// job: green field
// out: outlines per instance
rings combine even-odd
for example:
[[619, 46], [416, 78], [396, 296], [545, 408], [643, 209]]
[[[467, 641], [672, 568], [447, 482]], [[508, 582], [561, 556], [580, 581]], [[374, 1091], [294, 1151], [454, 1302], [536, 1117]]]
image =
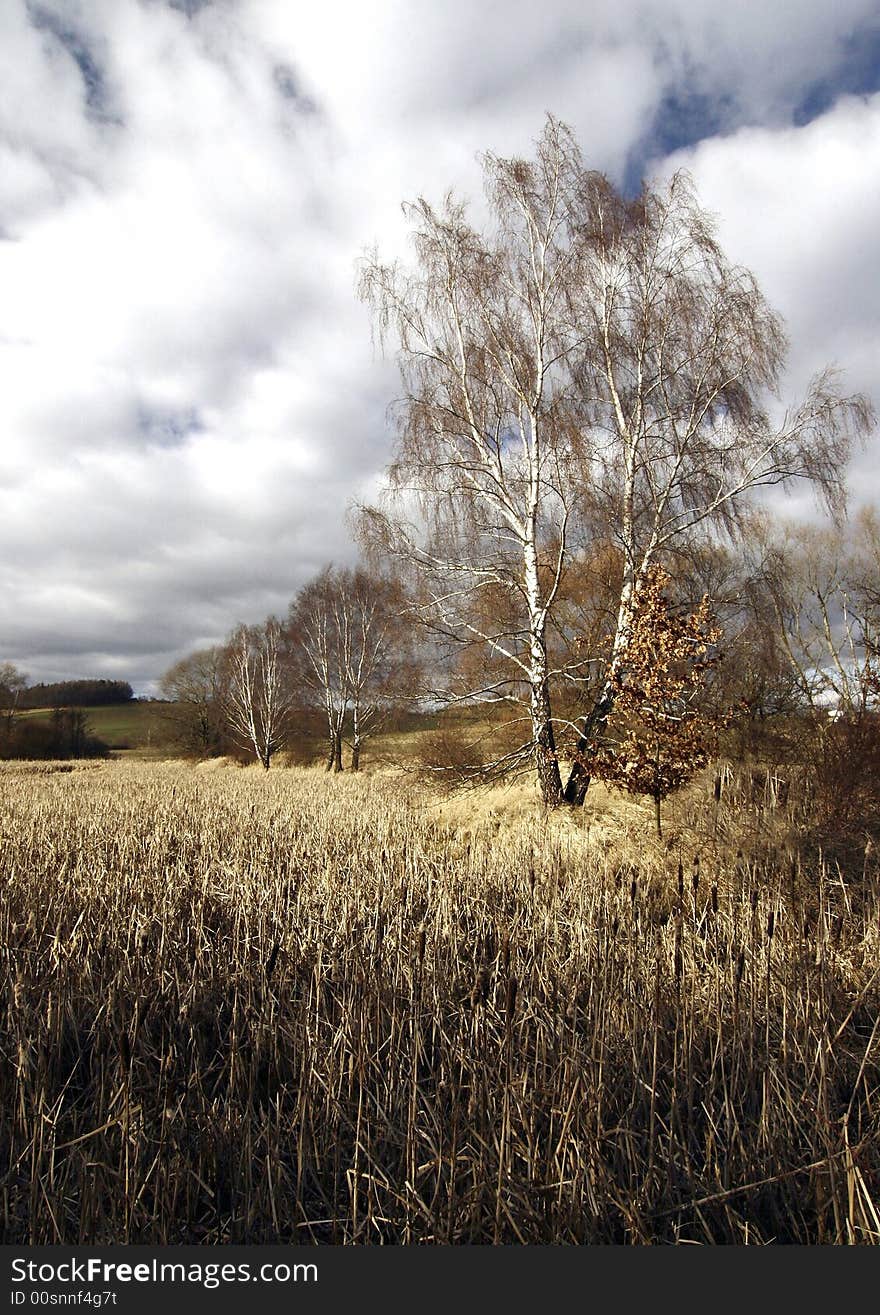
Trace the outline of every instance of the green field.
[[[171, 720], [172, 705], [160, 700], [134, 700], [124, 703], [84, 708], [90, 734], [104, 742], [114, 753], [137, 758], [153, 758], [178, 757], [181, 751], [174, 738], [174, 726]], [[467, 723], [470, 730], [475, 719], [447, 713], [444, 720], [439, 713], [426, 716], [414, 715], [407, 718], [403, 727], [378, 735], [364, 746], [364, 764], [373, 762], [394, 763], [410, 758], [416, 752], [425, 733], [435, 730], [442, 721], [453, 728]], [[320, 760], [326, 752], [320, 726], [300, 739], [314, 751], [315, 760]], [[20, 717], [50, 720], [54, 710], [50, 708], [22, 710]]]
[[[146, 700], [128, 702], [84, 709], [90, 732], [115, 751], [127, 751], [138, 756], [150, 756], [169, 750], [169, 738], [163, 713], [167, 706], [160, 701]], [[26, 710], [22, 716], [45, 719], [51, 718], [53, 709]]]

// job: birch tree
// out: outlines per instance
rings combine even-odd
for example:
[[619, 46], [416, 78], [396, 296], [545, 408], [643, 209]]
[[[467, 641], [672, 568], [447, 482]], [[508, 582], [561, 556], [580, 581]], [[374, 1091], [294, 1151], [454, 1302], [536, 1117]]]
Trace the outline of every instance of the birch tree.
[[[461, 696], [526, 705], [530, 734], [527, 744], [546, 804], [583, 802], [589, 783], [589, 750], [613, 709], [636, 593], [649, 568], [697, 539], [736, 535], [755, 491], [800, 479], [811, 481], [833, 510], [842, 506], [845, 465], [853, 439], [866, 432], [873, 416], [866, 398], [842, 396], [833, 371], [817, 375], [803, 399], [785, 409], [775, 399], [787, 352], [783, 326], [750, 273], [727, 260], [685, 174], [629, 200], [584, 163], [570, 130], [549, 117], [532, 161], [483, 157], [490, 224], [481, 232], [469, 223], [465, 206], [450, 196], [439, 210], [423, 199], [405, 208], [412, 224], [415, 266], [366, 261], [360, 290], [375, 306], [380, 330], [397, 341], [403, 383], [396, 455], [389, 472], [389, 502], [364, 514], [365, 531], [420, 577], [425, 616], [452, 646], [481, 645], [490, 675]], [[612, 626], [600, 647], [548, 653], [548, 633], [566, 571], [577, 567], [575, 552], [593, 543], [613, 544], [622, 562]], [[554, 717], [552, 697], [562, 683], [579, 694], [584, 711], [566, 728]], [[573, 766], [563, 791], [556, 744], [560, 730], [574, 731]], [[502, 599], [494, 621], [484, 599]]]
[[305, 689], [322, 709], [326, 720], [328, 749], [326, 771], [343, 771], [342, 754], [343, 732], [349, 704], [351, 647], [350, 617], [340, 603], [337, 571], [329, 566], [303, 587], [291, 604], [288, 617], [288, 630], [290, 645], [299, 658], [298, 677]]
[[301, 590], [290, 609], [289, 628], [292, 648], [300, 654], [301, 680], [323, 707], [328, 727], [328, 769], [342, 770], [342, 745], [348, 731], [352, 771], [359, 770], [364, 745], [384, 723], [390, 713], [414, 698], [417, 667], [414, 656], [410, 605], [398, 580], [362, 568], [352, 569], [327, 568]]
[[11, 736], [21, 695], [27, 686], [27, 676], [10, 662], [2, 662], [0, 666], [0, 726], [7, 738]]
[[585, 469], [594, 523], [606, 525], [622, 551], [624, 566], [616, 620], [603, 663], [604, 679], [581, 724], [576, 759], [566, 789], [567, 800], [581, 803], [590, 780], [585, 756], [612, 709], [632, 617], [633, 601], [650, 567], [695, 537], [739, 535], [757, 489], [808, 480], [834, 514], [844, 507], [846, 466], [852, 443], [868, 431], [874, 415], [864, 396], [843, 397], [834, 370], [819, 372], [800, 401], [783, 408], [777, 398], [788, 348], [782, 321], [765, 300], [752, 273], [729, 262], [718, 244], [711, 218], [699, 207], [690, 178], [680, 172], [664, 187], [627, 202], [605, 179], [593, 174], [583, 194], [585, 246], [575, 300], [588, 343], [580, 373], [588, 438]]
[[[532, 757], [545, 803], [555, 807], [563, 796], [552, 709], [546, 631], [567, 553], [579, 484], [573, 465], [572, 359], [579, 332], [571, 314], [571, 288], [576, 272], [580, 159], [568, 129], [550, 120], [533, 163], [484, 157], [487, 197], [495, 228], [491, 235], [478, 232], [468, 221], [465, 206], [449, 197], [440, 211], [423, 199], [406, 208], [413, 227], [417, 267], [412, 271], [371, 258], [364, 267], [361, 291], [377, 308], [381, 330], [397, 335], [405, 395], [400, 406], [398, 455], [389, 475], [398, 502], [391, 511], [374, 509], [365, 516], [367, 531], [398, 559], [414, 565], [421, 583], [423, 617], [451, 644], [477, 646], [489, 660], [487, 679], [461, 696], [526, 706], [529, 730], [520, 754]], [[507, 602], [502, 616], [495, 616], [484, 600], [497, 594]]]
[[875, 708], [880, 690], [880, 534], [876, 514], [865, 510], [847, 530], [832, 526], [803, 525], [774, 531], [765, 524], [762, 536], [756, 530], [752, 546], [761, 556], [761, 582], [776, 624], [776, 630], [804, 705], [824, 719], [830, 713], [853, 720]]
[[239, 626], [228, 645], [228, 673], [225, 682], [224, 710], [231, 735], [242, 747], [252, 751], [265, 770], [269, 771], [272, 755], [285, 744], [293, 702], [292, 693], [285, 669], [284, 633], [280, 622], [274, 616], [259, 626]]
[[415, 655], [411, 604], [398, 580], [359, 568], [342, 574], [340, 580], [340, 607], [347, 616], [348, 647], [346, 651], [346, 670], [350, 704], [351, 766], [353, 771], [359, 770], [364, 745], [384, 725], [391, 714], [413, 700], [417, 692], [419, 670]]

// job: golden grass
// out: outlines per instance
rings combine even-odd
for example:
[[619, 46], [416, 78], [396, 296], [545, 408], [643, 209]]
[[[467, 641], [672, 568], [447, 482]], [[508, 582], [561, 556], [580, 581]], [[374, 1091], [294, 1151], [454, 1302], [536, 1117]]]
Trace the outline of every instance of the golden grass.
[[597, 796], [581, 816], [544, 816], [526, 788], [440, 799], [391, 774], [330, 778], [318, 769], [261, 769], [119, 762], [76, 766], [9, 764], [0, 768], [0, 917], [6, 1002], [0, 1025], [0, 1222], [5, 1243], [361, 1242], [880, 1242], [879, 897], [872, 869], [850, 886], [818, 864], [812, 871], [759, 846], [738, 854], [729, 816], [679, 868], [679, 850], [712, 815], [695, 793], [673, 820], [669, 848], [650, 839], [650, 813]]

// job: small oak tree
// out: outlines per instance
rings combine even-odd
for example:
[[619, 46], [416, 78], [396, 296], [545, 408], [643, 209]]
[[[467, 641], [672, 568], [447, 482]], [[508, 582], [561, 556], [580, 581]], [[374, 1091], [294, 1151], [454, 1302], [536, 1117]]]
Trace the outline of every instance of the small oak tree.
[[650, 796], [654, 800], [657, 834], [661, 837], [661, 801], [692, 778], [711, 758], [717, 733], [718, 721], [693, 707], [717, 658], [716, 646], [721, 635], [706, 596], [692, 613], [677, 609], [667, 595], [671, 577], [657, 564], [647, 570], [636, 595], [621, 660], [616, 669], [612, 713], [607, 727], [612, 736], [597, 741], [586, 764], [587, 771], [621, 790]]

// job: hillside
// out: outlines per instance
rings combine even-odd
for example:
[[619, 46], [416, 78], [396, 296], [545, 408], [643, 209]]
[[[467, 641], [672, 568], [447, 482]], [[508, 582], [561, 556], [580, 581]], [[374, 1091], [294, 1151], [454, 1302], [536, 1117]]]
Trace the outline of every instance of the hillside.
[[[167, 706], [158, 700], [133, 700], [128, 702], [84, 709], [86, 719], [92, 734], [107, 744], [111, 750], [139, 757], [161, 757], [172, 750], [162, 712]], [[24, 711], [20, 716], [49, 720], [55, 711], [49, 707]]]

